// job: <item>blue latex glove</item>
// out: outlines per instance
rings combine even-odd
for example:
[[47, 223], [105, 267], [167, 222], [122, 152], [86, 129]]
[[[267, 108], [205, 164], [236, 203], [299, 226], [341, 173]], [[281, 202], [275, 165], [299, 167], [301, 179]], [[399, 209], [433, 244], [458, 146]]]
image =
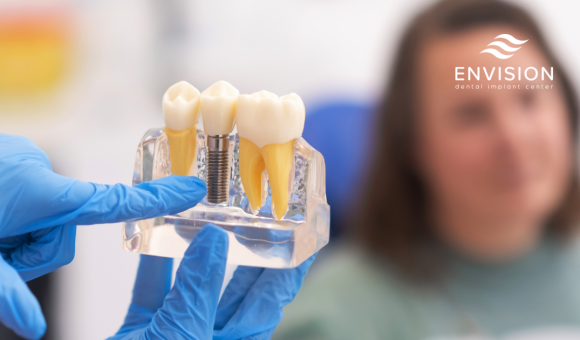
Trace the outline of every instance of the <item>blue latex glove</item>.
[[17, 334], [23, 338], [32, 339], [39, 339], [44, 333], [46, 329], [46, 324], [38, 302], [27, 286], [22, 280], [15, 269], [8, 265], [0, 256], [0, 322], [9, 327]]
[[196, 236], [187, 250], [178, 270], [173, 288], [171, 288], [172, 259], [142, 255], [133, 292], [133, 297], [124, 324], [116, 335], [108, 340], [199, 339], [269, 339], [282, 317], [282, 308], [292, 301], [302, 284], [302, 280], [315, 256], [311, 257], [295, 269], [267, 269], [241, 266], [236, 270], [221, 299], [219, 297], [225, 272], [228, 244], [228, 237], [225, 231], [213, 225], [206, 225]]
[[[206, 194], [205, 182], [193, 177], [171, 176], [132, 187], [120, 184], [112, 185], [103, 185], [79, 181], [55, 174], [45, 153], [25, 137], [0, 134], [0, 252], [2, 259], [0, 266], [0, 321], [17, 332], [25, 325], [30, 328], [30, 333], [22, 333], [31, 338], [37, 338], [44, 333], [45, 325], [39, 306], [23, 282], [45, 274], [69, 263], [74, 257], [76, 225], [86, 225], [117, 222], [133, 219], [149, 218], [180, 212], [196, 205]], [[10, 318], [10, 313], [16, 313], [14, 317]], [[13, 276], [17, 272], [21, 278]], [[20, 293], [11, 296], [16, 291]]]

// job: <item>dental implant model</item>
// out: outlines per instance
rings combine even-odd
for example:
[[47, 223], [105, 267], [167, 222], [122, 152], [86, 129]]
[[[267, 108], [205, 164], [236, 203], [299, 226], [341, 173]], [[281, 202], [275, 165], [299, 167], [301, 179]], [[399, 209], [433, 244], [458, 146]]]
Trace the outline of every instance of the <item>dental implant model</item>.
[[163, 96], [163, 112], [165, 124], [164, 131], [168, 139], [171, 167], [171, 174], [186, 176], [189, 175], [190, 169], [195, 156], [197, 133], [196, 126], [199, 119], [200, 99], [199, 101], [200, 94], [197, 89], [185, 81], [181, 81], [170, 87]]
[[206, 138], [207, 154], [207, 202], [213, 204], [227, 204], [228, 200], [230, 173], [230, 156], [229, 149], [230, 143], [229, 134], [233, 131], [235, 117], [236, 103], [239, 93], [239, 91], [226, 81], [218, 81], [201, 93], [201, 110]]
[[303, 131], [305, 119], [305, 107], [300, 97], [293, 93], [280, 97], [268, 91], [262, 91], [247, 95], [242, 95], [238, 97], [236, 120], [239, 136], [239, 168], [241, 180], [252, 209], [256, 211], [264, 204], [261, 195], [262, 172], [265, 168], [271, 189], [273, 217], [279, 220], [283, 218], [288, 208], [290, 172], [294, 158], [293, 153], [295, 140], [301, 137]]
[[[182, 257], [197, 233], [208, 224], [218, 226], [228, 234], [228, 264], [269, 268], [295, 268], [327, 244], [329, 240], [330, 208], [326, 200], [325, 165], [323, 156], [302, 138], [305, 121], [305, 107], [300, 97], [294, 93], [279, 97], [274, 93], [263, 91], [241, 96], [238, 90], [225, 81], [219, 81], [201, 93], [188, 83], [180, 82], [170, 87], [163, 97], [165, 128], [154, 128], [147, 131], [138, 146], [133, 174], [133, 186], [170, 175], [198, 176], [207, 182], [207, 196], [195, 206], [184, 211], [155, 218], [124, 222], [123, 227], [123, 246], [126, 250], [143, 254], [178, 258]], [[198, 123], [200, 112], [203, 118], [203, 128]]]

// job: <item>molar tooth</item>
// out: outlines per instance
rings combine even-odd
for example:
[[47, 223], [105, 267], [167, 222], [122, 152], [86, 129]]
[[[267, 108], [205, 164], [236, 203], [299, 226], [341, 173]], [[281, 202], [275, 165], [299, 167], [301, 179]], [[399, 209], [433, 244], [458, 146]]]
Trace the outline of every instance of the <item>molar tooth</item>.
[[286, 212], [288, 204], [290, 171], [292, 167], [294, 143], [302, 134], [305, 117], [304, 105], [299, 96], [294, 93], [280, 97], [270, 92], [262, 91], [249, 95], [242, 95], [238, 97], [236, 117], [236, 122], [240, 139], [240, 149], [239, 168], [243, 187], [253, 210], [259, 210], [261, 203], [261, 173], [266, 169], [272, 193], [272, 213], [276, 219], [282, 219]]
[[168, 138], [170, 153], [171, 168], [172, 174], [187, 176], [195, 156], [196, 146], [196, 125], [199, 119], [200, 97], [199, 91], [189, 83], [182, 81], [171, 86], [164, 95], [162, 103], [165, 126], [164, 130]]

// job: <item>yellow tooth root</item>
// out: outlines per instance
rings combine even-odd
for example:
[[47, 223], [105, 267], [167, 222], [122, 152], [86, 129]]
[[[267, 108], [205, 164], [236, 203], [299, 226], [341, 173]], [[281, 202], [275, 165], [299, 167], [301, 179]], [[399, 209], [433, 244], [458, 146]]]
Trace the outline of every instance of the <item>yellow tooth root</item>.
[[193, 160], [195, 156], [197, 135], [196, 136], [197, 129], [195, 124], [194, 126], [188, 129], [178, 131], [169, 129], [165, 126], [164, 130], [168, 138], [170, 152], [171, 170], [172, 174], [184, 176], [188, 176]]
[[240, 175], [243, 187], [252, 209], [257, 210], [261, 207], [261, 175], [265, 168], [265, 164], [259, 148], [252, 142], [241, 137], [239, 139], [239, 167]]
[[282, 219], [287, 210], [288, 204], [289, 176], [292, 166], [293, 158], [294, 140], [292, 140], [282, 144], [272, 144], [266, 145], [261, 149], [265, 164], [272, 195], [272, 202], [274, 209], [276, 219]]
[[252, 209], [256, 210], [260, 208], [261, 204], [261, 173], [266, 169], [272, 194], [272, 202], [274, 209], [274, 214], [276, 219], [282, 219], [287, 210], [288, 204], [288, 192], [290, 173], [292, 166], [293, 158], [294, 140], [281, 144], [269, 144], [260, 149], [253, 142], [241, 137], [239, 139], [239, 168], [241, 180]]

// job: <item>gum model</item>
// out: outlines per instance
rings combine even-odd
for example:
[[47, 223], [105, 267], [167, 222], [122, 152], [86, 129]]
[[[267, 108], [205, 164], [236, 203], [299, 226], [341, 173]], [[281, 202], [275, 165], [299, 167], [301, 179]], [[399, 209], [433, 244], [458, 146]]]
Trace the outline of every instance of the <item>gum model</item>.
[[[205, 199], [195, 207], [178, 214], [151, 219], [125, 222], [123, 229], [123, 246], [127, 250], [144, 254], [181, 258], [195, 234], [205, 225], [211, 222], [227, 231], [229, 236], [228, 263], [241, 265], [274, 268], [289, 268], [297, 266], [329, 242], [330, 208], [326, 202], [324, 158], [301, 137], [305, 120], [305, 109], [301, 98], [293, 93], [280, 97], [270, 92], [262, 91], [247, 95], [239, 95], [239, 91], [223, 80], [212, 85], [202, 93], [186, 82], [179, 82], [168, 89], [163, 99], [163, 109], [166, 127], [148, 130], [138, 147], [132, 185], [174, 174], [197, 176], [208, 183], [208, 193]], [[196, 128], [201, 108], [203, 127]]]

